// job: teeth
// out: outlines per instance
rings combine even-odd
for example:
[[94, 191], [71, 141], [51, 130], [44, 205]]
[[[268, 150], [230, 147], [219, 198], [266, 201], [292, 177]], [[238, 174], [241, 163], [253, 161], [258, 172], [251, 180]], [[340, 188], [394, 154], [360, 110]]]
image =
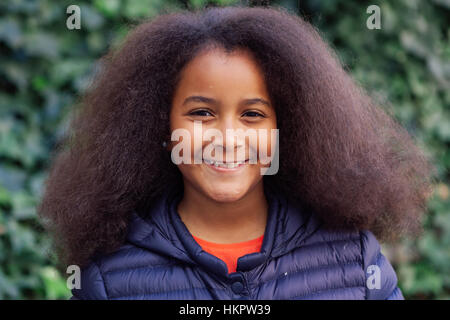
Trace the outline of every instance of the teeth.
[[210, 165], [214, 165], [216, 167], [229, 168], [227, 169], [235, 168], [244, 163], [244, 161], [239, 161], [235, 163], [222, 163], [210, 160], [204, 159], [206, 163]]

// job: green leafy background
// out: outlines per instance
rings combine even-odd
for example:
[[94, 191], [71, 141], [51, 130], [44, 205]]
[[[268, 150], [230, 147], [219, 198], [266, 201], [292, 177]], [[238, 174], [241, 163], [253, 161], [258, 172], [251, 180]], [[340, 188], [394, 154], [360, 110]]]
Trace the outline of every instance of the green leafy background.
[[[36, 207], [42, 194], [42, 190], [52, 152], [66, 130], [72, 106], [84, 91], [96, 66], [96, 62], [110, 47], [118, 44], [134, 24], [161, 13], [176, 10], [201, 8], [207, 5], [230, 5], [240, 1], [172, 0], [99, 0], [92, 1], [8, 0], [0, 3], [0, 299], [68, 299], [71, 293], [66, 286], [67, 273], [57, 267], [56, 259], [49, 250], [50, 242], [36, 215]], [[450, 295], [450, 196], [449, 183], [450, 151], [450, 0], [389, 0], [367, 1], [288, 0], [272, 1], [271, 5], [281, 5], [296, 13], [300, 13], [318, 28], [324, 37], [337, 52], [345, 67], [380, 102], [389, 102], [396, 117], [417, 139], [422, 148], [435, 159], [439, 175], [424, 224], [426, 230], [419, 239], [406, 239], [394, 245], [383, 244], [383, 252], [393, 264], [399, 279], [399, 285], [407, 299], [448, 299]], [[73, 3], [79, 5], [81, 10], [81, 30], [68, 30], [66, 26], [66, 8]], [[381, 8], [381, 30], [370, 30], [365, 26], [369, 15], [365, 10], [373, 3]], [[241, 1], [243, 5], [263, 5], [269, 1]]]

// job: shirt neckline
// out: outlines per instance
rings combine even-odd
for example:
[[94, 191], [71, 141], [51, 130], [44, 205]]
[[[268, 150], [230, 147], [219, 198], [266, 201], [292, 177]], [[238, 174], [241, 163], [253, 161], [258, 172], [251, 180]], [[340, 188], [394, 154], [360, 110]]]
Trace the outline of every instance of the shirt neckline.
[[234, 243], [224, 243], [226, 244], [207, 241], [203, 239], [197, 237], [193, 235], [192, 236], [196, 242], [202, 246], [211, 247], [209, 248], [226, 249], [232, 249], [250, 246], [254, 246], [258, 244], [262, 243], [264, 237], [264, 233], [262, 236], [250, 240]]

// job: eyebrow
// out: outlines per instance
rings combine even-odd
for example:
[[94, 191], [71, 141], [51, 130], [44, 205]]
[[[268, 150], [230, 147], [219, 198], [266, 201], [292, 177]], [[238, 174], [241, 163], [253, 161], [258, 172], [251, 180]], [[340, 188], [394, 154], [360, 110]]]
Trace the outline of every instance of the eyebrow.
[[[216, 100], [215, 99], [202, 96], [190, 96], [184, 100], [183, 105], [187, 104], [189, 102], [201, 102], [215, 105], [219, 105], [220, 103]], [[244, 99], [243, 102], [244, 105], [247, 106], [255, 104], [263, 104], [271, 108], [271, 104], [267, 101], [263, 99], [259, 98], [251, 98], [249, 99]]]

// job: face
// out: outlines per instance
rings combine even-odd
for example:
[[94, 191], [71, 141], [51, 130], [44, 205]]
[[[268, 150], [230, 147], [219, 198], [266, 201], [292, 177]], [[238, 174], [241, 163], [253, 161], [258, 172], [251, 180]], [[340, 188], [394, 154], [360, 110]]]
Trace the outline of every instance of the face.
[[[185, 188], [190, 188], [215, 201], [223, 202], [238, 201], [262, 182], [261, 169], [271, 166], [265, 157], [262, 162], [261, 154], [271, 156], [272, 145], [271, 130], [276, 128], [276, 114], [268, 94], [263, 74], [249, 52], [242, 50], [228, 54], [220, 49], [210, 49], [199, 54], [185, 66], [181, 73], [180, 81], [174, 93], [170, 115], [171, 132], [184, 131], [190, 138], [183, 137], [169, 143], [169, 150], [172, 150], [172, 156], [176, 154], [190, 160], [189, 163], [177, 164], [183, 176]], [[227, 135], [227, 129], [243, 132], [248, 134]], [[174, 150], [181, 145], [181, 140], [187, 148]], [[250, 137], [250, 133], [256, 133], [256, 139]], [[263, 145], [263, 153], [259, 152]], [[263, 135], [263, 130], [268, 135]]]

